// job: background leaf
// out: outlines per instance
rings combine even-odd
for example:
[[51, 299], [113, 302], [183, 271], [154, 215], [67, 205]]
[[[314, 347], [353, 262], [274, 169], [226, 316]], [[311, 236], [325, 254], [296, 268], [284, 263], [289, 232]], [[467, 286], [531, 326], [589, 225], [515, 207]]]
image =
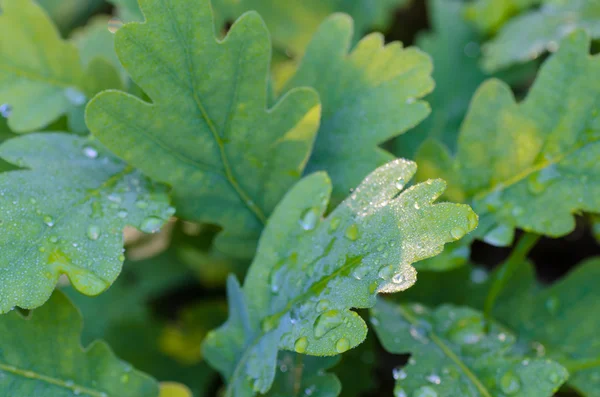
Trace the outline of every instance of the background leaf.
[[104, 342], [95, 342], [86, 349], [82, 349], [79, 338], [82, 322], [77, 310], [62, 293], [56, 292], [47, 304], [31, 313], [27, 318], [16, 311], [0, 317], [1, 350], [0, 365], [2, 372], [0, 379], [0, 393], [6, 395], [68, 397], [81, 394], [96, 397], [116, 396], [129, 397], [156, 397], [158, 393], [158, 386], [155, 381], [118, 359]]
[[61, 274], [66, 274], [77, 290], [88, 295], [96, 295], [107, 289], [119, 273], [124, 259], [122, 230], [128, 224], [147, 232], [156, 232], [173, 213], [165, 187], [151, 182], [136, 171], [124, 164], [91, 140], [61, 133], [29, 134], [29, 135], [9, 140], [0, 146], [0, 156], [11, 163], [31, 169], [13, 171], [0, 174], [0, 246], [9, 248], [0, 252], [0, 312], [5, 312], [16, 306], [31, 308], [39, 306], [48, 299]]
[[428, 104], [418, 99], [433, 90], [433, 82], [430, 76], [432, 68], [430, 59], [416, 48], [403, 49], [401, 43], [395, 42], [384, 46], [384, 37], [377, 33], [366, 36], [350, 52], [353, 24], [349, 16], [335, 15], [325, 21], [314, 36], [298, 69], [285, 88], [285, 92], [295, 87], [308, 86], [315, 88], [319, 94], [323, 106], [321, 123], [313, 153], [307, 167], [307, 172], [326, 170], [333, 183], [333, 203], [337, 204], [346, 196], [349, 189], [355, 186], [375, 168], [392, 160], [394, 156], [377, 146], [406, 131], [424, 119], [429, 112]]
[[262, 236], [257, 255], [251, 266], [242, 290], [234, 278], [228, 282], [229, 320], [218, 330], [208, 336], [204, 346], [205, 355], [211, 364], [220, 371], [229, 384], [228, 395], [242, 396], [268, 392], [273, 380], [278, 349], [313, 355], [336, 355], [354, 347], [364, 340], [367, 329], [361, 318], [350, 308], [366, 308], [374, 305], [376, 294], [401, 291], [410, 287], [417, 277], [410, 263], [438, 254], [445, 243], [459, 239], [477, 226], [477, 217], [468, 206], [445, 203], [433, 205], [433, 201], [443, 192], [444, 182], [437, 180], [414, 186], [401, 193], [402, 189], [416, 171], [416, 164], [399, 159], [377, 169], [339, 206], [326, 219], [320, 218], [327, 207], [331, 186], [327, 177], [321, 172], [304, 179], [291, 190], [277, 208]]
[[393, 305], [380, 300], [372, 312], [372, 323], [385, 348], [392, 353], [412, 353], [407, 366], [394, 369], [393, 376], [396, 380], [395, 396], [434, 396], [445, 397], [461, 396], [470, 397], [515, 396], [519, 397], [540, 396], [551, 396], [569, 376], [567, 370], [551, 360], [530, 359], [514, 351], [515, 337], [504, 328], [494, 323], [486, 334], [484, 318], [481, 313], [469, 308], [444, 305], [432, 311], [421, 305]]
[[[320, 109], [317, 96], [311, 89], [298, 89], [290, 93], [271, 109], [266, 108], [266, 82], [270, 53], [269, 33], [256, 13], [246, 14], [232, 26], [226, 39], [220, 42], [215, 39], [209, 1], [172, 1], [158, 2], [145, 0], [141, 2], [148, 23], [143, 24], [128, 24], [117, 31], [116, 45], [121, 61], [134, 80], [154, 100], [151, 105], [123, 92], [106, 92], [99, 95], [88, 105], [87, 122], [94, 135], [118, 155], [152, 178], [173, 185], [175, 203], [181, 216], [198, 221], [220, 224], [225, 230], [215, 241], [219, 249], [243, 257], [253, 255], [257, 238], [268, 216], [286, 191], [299, 177], [307, 160], [318, 124]], [[153, 33], [160, 32], [160, 39]]]

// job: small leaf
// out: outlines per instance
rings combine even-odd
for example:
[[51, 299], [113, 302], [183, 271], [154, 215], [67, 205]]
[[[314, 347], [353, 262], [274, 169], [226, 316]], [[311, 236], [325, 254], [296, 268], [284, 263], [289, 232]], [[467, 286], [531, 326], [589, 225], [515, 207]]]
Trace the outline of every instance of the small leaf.
[[581, 211], [600, 212], [600, 185], [594, 178], [600, 171], [600, 114], [599, 81], [591, 77], [600, 72], [599, 56], [589, 56], [589, 39], [585, 33], [577, 32], [566, 38], [560, 50], [544, 64], [526, 99], [517, 104], [508, 86], [498, 80], [491, 80], [483, 84], [473, 98], [469, 112], [462, 126], [458, 144], [458, 154], [452, 167], [447, 160], [438, 161], [448, 156], [440, 147], [429, 147], [424, 169], [445, 171], [436, 175], [460, 182], [452, 191], [452, 198], [465, 197], [481, 217], [481, 223], [476, 236], [494, 245], [509, 245], [512, 241], [515, 228], [555, 237], [562, 236], [572, 231], [575, 225], [574, 213]]
[[348, 16], [339, 14], [327, 19], [320, 27], [311, 42], [297, 72], [288, 83], [284, 92], [296, 87], [309, 86], [317, 89], [323, 106], [321, 123], [314, 150], [307, 167], [307, 172], [326, 170], [333, 183], [333, 203], [337, 204], [346, 197], [349, 189], [357, 185], [374, 169], [392, 160], [394, 156], [377, 146], [420, 123], [429, 113], [429, 105], [419, 99], [434, 89], [431, 77], [432, 65], [428, 56], [415, 48], [404, 49], [398, 41], [385, 46], [383, 34], [375, 33], [363, 38], [351, 52], [353, 21]]
[[160, 382], [160, 393], [159, 397], [192, 397], [192, 392], [184, 385], [178, 383], [172, 382]]
[[78, 52], [73, 44], [62, 39], [52, 22], [42, 9], [31, 0], [3, 0], [0, 18], [0, 103], [10, 105], [12, 110], [9, 120], [9, 127], [16, 132], [27, 132], [43, 128], [63, 115], [80, 108], [79, 114], [87, 100], [101, 89], [120, 87], [111, 80], [102, 81], [103, 75], [98, 75], [95, 69], [84, 71]]
[[221, 225], [225, 229], [216, 240], [217, 247], [238, 256], [249, 257], [254, 253], [256, 242], [267, 218], [286, 191], [299, 179], [309, 155], [318, 125], [320, 109], [316, 92], [307, 88], [293, 90], [272, 108], [267, 110], [267, 79], [271, 48], [268, 32], [259, 16], [251, 12], [244, 15], [234, 24], [223, 41], [218, 41], [213, 34], [212, 14], [208, 0], [162, 1], [141, 0], [147, 21], [143, 24], [130, 23], [116, 32], [116, 47], [121, 61], [134, 80], [154, 102], [149, 104], [122, 92], [104, 92], [91, 101], [87, 110], [87, 122], [94, 135], [115, 153], [153, 179], [173, 185], [174, 199], [180, 215], [193, 220]]
[[119, 273], [124, 259], [122, 230], [128, 224], [147, 232], [157, 231], [173, 212], [165, 187], [152, 183], [135, 170], [118, 160], [92, 140], [61, 133], [28, 134], [8, 141], [0, 145], [0, 156], [11, 163], [30, 169], [0, 173], [0, 244], [3, 248], [0, 254], [0, 313], [8, 311], [13, 307], [34, 308], [44, 303], [49, 297], [61, 274], [66, 274], [77, 290], [88, 295], [97, 295], [109, 287]]
[[132, 369], [130, 365], [118, 359], [104, 342], [93, 342], [85, 351], [81, 346], [79, 333], [83, 324], [77, 310], [61, 292], [55, 292], [49, 302], [26, 317], [15, 311], [0, 317], [0, 349], [3, 353], [0, 357], [0, 369], [2, 373], [0, 380], [0, 394], [8, 396], [24, 396], [28, 395], [45, 396], [65, 396], [80, 395], [98, 397], [118, 396], [123, 397], [156, 397], [158, 393], [158, 385], [147, 375]]
[[[397, 160], [377, 169], [339, 206], [326, 218], [321, 217], [328, 205], [331, 184], [325, 174], [317, 173], [305, 178], [292, 189], [278, 206], [262, 235], [257, 255], [251, 266], [242, 291], [235, 278], [228, 281], [230, 318], [220, 329], [208, 336], [204, 345], [205, 357], [228, 380], [228, 395], [243, 396], [268, 391], [273, 381], [278, 350], [290, 350], [311, 355], [336, 355], [354, 347], [364, 340], [367, 329], [362, 319], [350, 308], [366, 308], [374, 305], [376, 294], [403, 291], [415, 283], [416, 273], [410, 264], [441, 252], [445, 243], [459, 239], [476, 227], [477, 217], [468, 206], [446, 203], [432, 204], [444, 189], [443, 181], [429, 181], [401, 191], [417, 170], [415, 164], [404, 160]], [[315, 222], [305, 222], [310, 211], [315, 213]]]
[[488, 397], [505, 395], [519, 397], [550, 397], [568, 377], [568, 372], [557, 363], [544, 359], [530, 359], [515, 351], [515, 337], [507, 330], [494, 323], [486, 334], [483, 314], [470, 308], [444, 305], [432, 311], [421, 305], [394, 305], [381, 300], [372, 311], [372, 322], [381, 341], [387, 351], [398, 354], [412, 353], [406, 367], [394, 369], [392, 376], [396, 379], [395, 396]]
[[514, 18], [504, 25], [496, 37], [485, 45], [484, 50], [483, 66], [488, 70], [492, 71], [503, 68], [514, 63], [525, 62], [537, 58], [546, 51], [554, 52], [558, 50], [562, 39], [576, 29], [583, 29], [594, 39], [600, 38], [600, 3], [595, 0], [547, 0], [541, 8], [521, 15]]

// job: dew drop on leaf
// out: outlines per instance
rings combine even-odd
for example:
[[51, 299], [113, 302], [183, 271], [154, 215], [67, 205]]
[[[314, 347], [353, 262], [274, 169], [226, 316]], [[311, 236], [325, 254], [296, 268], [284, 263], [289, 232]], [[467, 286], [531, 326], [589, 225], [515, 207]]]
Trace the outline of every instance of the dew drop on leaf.
[[356, 224], [352, 224], [347, 228], [345, 233], [345, 237], [352, 241], [356, 241], [358, 239], [359, 233], [358, 227]]
[[393, 393], [394, 393], [394, 397], [407, 397], [407, 395], [405, 391], [402, 386], [398, 385], [395, 385]]
[[395, 185], [396, 189], [401, 190], [403, 189], [406, 183], [406, 182], [403, 178], [399, 178], [395, 181]]
[[50, 216], [44, 216], [43, 220], [45, 224], [49, 227], [53, 227], [54, 226], [54, 222], [52, 217]]
[[161, 219], [154, 217], [148, 217], [143, 220], [140, 226], [140, 230], [143, 232], [148, 233], [155, 233], [159, 231], [163, 222]]
[[436, 390], [429, 386], [423, 386], [416, 390], [413, 394], [414, 397], [438, 397]]
[[341, 221], [340, 218], [335, 217], [331, 219], [330, 224], [330, 231], [336, 231], [339, 226]]
[[397, 367], [393, 369], [392, 374], [394, 379], [397, 380], [402, 380], [406, 378], [407, 376], [406, 372], [400, 367]]
[[126, 218], [128, 216], [128, 212], [125, 210], [120, 210], [117, 214], [118, 217], [122, 219]]
[[12, 113], [12, 107], [8, 104], [4, 104], [0, 105], [0, 115], [4, 118], [9, 118]]
[[342, 353], [346, 351], [350, 348], [350, 342], [345, 338], [340, 338], [336, 343], [335, 348], [338, 353]]
[[342, 324], [343, 320], [341, 313], [337, 310], [331, 310], [321, 314], [316, 320], [314, 326], [314, 334], [316, 338], [321, 338], [329, 332]]
[[305, 352], [308, 346], [308, 339], [305, 337], [301, 337], [295, 341], [294, 348], [296, 352], [301, 354]]
[[320, 312], [327, 310], [330, 306], [330, 302], [328, 300], [324, 299], [318, 302], [316, 308], [317, 311]]
[[394, 272], [394, 266], [390, 265], [388, 265], [381, 268], [378, 273], [378, 277], [382, 279], [387, 280], [391, 278], [393, 276]]
[[360, 266], [353, 270], [354, 271], [350, 274], [357, 280], [360, 280], [366, 276], [369, 273], [370, 269], [368, 266]]
[[306, 211], [305, 211], [300, 221], [300, 224], [303, 229], [308, 231], [314, 229], [317, 223], [318, 217], [317, 210], [315, 209], [310, 209]]
[[436, 374], [431, 374], [426, 377], [426, 379], [427, 381], [433, 384], [439, 385], [440, 383], [441, 385], [441, 378]]
[[517, 375], [510, 370], [503, 374], [500, 380], [500, 387], [503, 392], [508, 395], [513, 395], [519, 392], [520, 388], [520, 381]]
[[451, 231], [451, 235], [453, 239], [458, 240], [463, 237], [466, 233], [466, 232], [463, 228], [459, 227], [454, 227]]
[[87, 230], [87, 237], [91, 240], [97, 240], [100, 236], [100, 231], [99, 227], [94, 225], [90, 225]]
[[83, 154], [87, 157], [91, 159], [96, 159], [98, 156], [98, 151], [94, 148], [90, 146], [85, 146], [83, 149]]

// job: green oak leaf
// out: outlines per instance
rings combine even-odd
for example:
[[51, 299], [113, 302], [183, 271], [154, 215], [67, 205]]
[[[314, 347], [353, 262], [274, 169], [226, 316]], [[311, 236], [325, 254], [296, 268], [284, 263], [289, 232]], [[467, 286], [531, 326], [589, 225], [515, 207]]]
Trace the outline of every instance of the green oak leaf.
[[486, 77], [479, 67], [479, 35], [465, 22], [461, 21], [463, 6], [462, 2], [442, 0], [429, 0], [427, 4], [430, 12], [430, 23], [433, 30], [417, 36], [416, 45], [431, 56], [434, 64], [433, 77], [435, 84], [435, 90], [425, 98], [431, 105], [432, 113], [426, 120], [415, 127], [411, 132], [397, 137], [394, 143], [394, 153], [400, 157], [413, 158], [417, 150], [427, 138], [437, 139], [445, 144], [454, 152], [460, 125], [466, 113], [473, 93]]
[[493, 313], [494, 317], [508, 326], [518, 334], [522, 344], [529, 344], [538, 355], [544, 355], [562, 364], [571, 374], [568, 385], [580, 392], [582, 396], [600, 396], [600, 338], [597, 331], [600, 326], [600, 319], [591, 313], [597, 313], [600, 300], [600, 292], [597, 287], [597, 281], [600, 276], [600, 258], [594, 258], [581, 263], [564, 278], [548, 287], [540, 287], [535, 278], [535, 271], [530, 264], [527, 272], [521, 272], [520, 277], [513, 277], [509, 284], [519, 283], [520, 289], [512, 288], [501, 296]]
[[272, 387], [265, 395], [271, 397], [307, 396], [316, 397], [336, 397], [341, 393], [342, 385], [337, 377], [333, 374], [326, 371], [335, 365], [339, 360], [339, 356], [335, 357], [317, 357], [302, 355], [297, 353], [286, 351], [282, 351], [278, 353], [277, 366], [277, 372]]
[[132, 368], [129, 364], [118, 359], [104, 342], [96, 341], [83, 350], [79, 333], [82, 326], [82, 320], [77, 310], [61, 292], [55, 292], [47, 304], [31, 313], [26, 317], [15, 311], [0, 317], [0, 369], [2, 373], [0, 380], [0, 394], [7, 396], [36, 396], [69, 397], [76, 395], [95, 397], [158, 397], [158, 384], [148, 376]]
[[432, 204], [442, 193], [446, 184], [441, 180], [429, 181], [401, 191], [417, 170], [414, 163], [398, 159], [376, 170], [339, 206], [326, 218], [321, 218], [328, 206], [331, 184], [325, 173], [317, 173], [305, 178], [291, 189], [276, 209], [261, 237], [257, 254], [250, 268], [242, 290], [234, 277], [228, 281], [229, 320], [219, 329], [207, 337], [204, 345], [205, 357], [227, 379], [229, 396], [245, 396], [268, 391], [273, 381], [278, 350], [290, 350], [311, 355], [329, 356], [339, 354], [360, 344], [366, 336], [367, 327], [357, 313], [348, 309], [373, 307], [377, 294], [403, 291], [416, 281], [416, 273], [411, 263], [440, 253], [445, 243], [459, 239], [476, 227], [478, 218], [468, 206], [448, 203]]
[[0, 18], [0, 103], [11, 105], [9, 127], [16, 132], [26, 132], [42, 129], [66, 113], [79, 120], [71, 123], [81, 131], [83, 108], [88, 99], [104, 88], [120, 88], [120, 81], [113, 78], [115, 73], [102, 61], [94, 62], [84, 69], [77, 50], [73, 44], [62, 39], [58, 31], [42, 8], [31, 0], [3, 0]]
[[143, 0], [141, 4], [148, 22], [127, 24], [116, 32], [116, 48], [122, 63], [133, 79], [154, 102], [148, 103], [125, 93], [116, 91], [100, 93], [87, 107], [87, 123], [94, 135], [112, 151], [154, 179], [172, 185], [176, 205], [181, 216], [193, 220], [221, 225], [225, 229], [215, 240], [220, 250], [244, 257], [254, 254], [256, 242], [267, 218], [286, 191], [298, 180], [308, 159], [318, 125], [320, 110], [317, 94], [310, 88], [294, 89], [269, 110], [266, 105], [268, 68], [271, 48], [268, 32], [259, 16], [252, 12], [245, 14], [233, 26], [224, 40], [218, 42], [213, 33], [212, 14], [208, 0], [161, 1]]
[[444, 305], [433, 310], [421, 305], [396, 305], [380, 300], [372, 311], [372, 323], [385, 349], [390, 352], [398, 354], [412, 353], [407, 366], [395, 368], [392, 376], [396, 379], [395, 396], [482, 397], [497, 397], [504, 396], [527, 397], [534, 396], [539, 397], [552, 396], [568, 377], [567, 369], [548, 359], [532, 359], [516, 351], [514, 334], [494, 322], [486, 334], [483, 314], [470, 308]]
[[600, 38], [600, 3], [596, 0], [547, 0], [541, 8], [515, 17], [505, 24], [496, 36], [483, 47], [483, 65], [486, 69], [491, 71], [503, 68], [514, 63], [525, 62], [538, 57], [546, 51], [555, 52], [559, 47], [562, 39], [576, 29], [586, 30], [592, 38]]
[[50, 296], [61, 274], [66, 274], [75, 288], [84, 294], [95, 295], [105, 291], [119, 274], [124, 259], [122, 230], [128, 224], [147, 232], [156, 232], [173, 213], [165, 187], [151, 182], [91, 140], [68, 134], [54, 133], [42, 133], [23, 136], [6, 141], [0, 147], [0, 157], [25, 169], [0, 174], [0, 277], [0, 314], [15, 306], [34, 308], [44, 303]]
[[598, 110], [600, 106], [600, 81], [591, 77], [600, 73], [600, 57], [589, 55], [589, 39], [584, 32], [576, 32], [565, 39], [559, 51], [545, 63], [525, 100], [517, 104], [508, 86], [496, 80], [491, 80], [483, 84], [474, 96], [469, 112], [461, 128], [456, 159], [451, 161], [441, 145], [430, 145], [418, 160], [426, 170], [445, 170], [437, 176], [460, 182], [454, 186], [453, 200], [461, 196], [472, 203], [475, 210], [482, 218], [477, 234], [490, 244], [504, 246], [512, 242], [515, 228], [555, 237], [564, 235], [573, 230], [575, 223], [573, 214], [582, 211], [600, 213], [600, 185], [593, 176], [600, 172], [600, 116]]
[[516, 14], [534, 6], [542, 3], [546, 0], [472, 0], [464, 6], [464, 14], [465, 18], [475, 25], [481, 31], [485, 33], [493, 33], [499, 29], [512, 17]]
[[429, 114], [429, 105], [419, 99], [433, 90], [434, 83], [431, 78], [432, 64], [428, 56], [415, 48], [404, 49], [399, 41], [384, 46], [383, 34], [375, 33], [363, 38], [351, 52], [353, 24], [350, 17], [338, 14], [326, 20], [314, 36], [296, 73], [287, 84], [283, 92], [302, 86], [309, 86], [317, 89], [322, 103], [322, 114], [321, 123], [314, 150], [307, 167], [307, 172], [326, 170], [333, 183], [333, 204], [337, 204], [346, 197], [349, 189], [355, 186], [375, 168], [392, 160], [395, 156], [377, 146], [417, 125]]

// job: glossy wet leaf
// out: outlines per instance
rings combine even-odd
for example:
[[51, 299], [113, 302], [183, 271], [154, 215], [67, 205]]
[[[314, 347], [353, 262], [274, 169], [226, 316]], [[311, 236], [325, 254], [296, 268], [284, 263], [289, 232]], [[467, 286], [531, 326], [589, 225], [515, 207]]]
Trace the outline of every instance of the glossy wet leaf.
[[267, 110], [267, 79], [271, 45], [266, 27], [256, 12], [245, 14], [232, 27], [224, 41], [218, 41], [213, 32], [212, 14], [208, 0], [163, 1], [142, 0], [141, 4], [147, 20], [144, 24], [127, 24], [116, 32], [116, 45], [121, 61], [136, 83], [146, 92], [153, 102], [148, 103], [122, 92], [104, 92], [92, 100], [87, 109], [87, 122], [94, 135], [110, 149], [149, 176], [172, 186], [178, 213], [185, 218], [221, 225], [225, 230], [217, 239], [217, 247], [234, 255], [248, 257], [254, 252], [256, 241], [268, 216], [284, 194], [299, 178], [307, 161], [318, 125], [320, 109], [316, 92], [307, 88], [293, 90], [272, 108]]
[[445, 184], [441, 180], [429, 181], [401, 191], [416, 172], [416, 164], [403, 160], [396, 160], [374, 171], [352, 194], [326, 218], [321, 218], [328, 205], [331, 183], [324, 173], [317, 173], [305, 178], [292, 189], [278, 206], [261, 237], [257, 255], [249, 270], [242, 290], [235, 279], [229, 279], [228, 286], [230, 316], [228, 322], [208, 336], [204, 346], [205, 356], [213, 366], [219, 370], [228, 383], [228, 395], [242, 396], [268, 392], [274, 378], [278, 350], [290, 350], [309, 355], [336, 355], [353, 348], [364, 340], [367, 329], [362, 319], [350, 308], [364, 308], [374, 306], [376, 294], [402, 291], [413, 285], [417, 275], [411, 263], [441, 253], [444, 244], [461, 238], [477, 226], [477, 217], [468, 206], [448, 203], [432, 204], [442, 194]]
[[31, 0], [3, 0], [0, 18], [0, 103], [10, 105], [9, 127], [16, 132], [28, 132], [43, 128], [63, 115], [74, 113], [72, 117], [82, 119], [80, 115], [87, 100], [102, 89], [118, 87], [104, 64], [93, 64], [85, 71], [76, 48], [73, 44], [62, 39], [52, 21], [38, 5]]
[[166, 187], [151, 182], [139, 173], [116, 158], [92, 140], [61, 133], [39, 133], [8, 140], [0, 146], [0, 158], [26, 169], [0, 174], [0, 284], [0, 312], [6, 312], [13, 307], [34, 308], [44, 303], [49, 297], [61, 274], [66, 274], [75, 288], [86, 295], [96, 295], [107, 289], [119, 274], [124, 259], [122, 230], [128, 224], [146, 232], [156, 232], [172, 214]]
[[460, 133], [456, 160], [452, 162], [440, 146], [432, 146], [419, 158], [425, 169], [444, 171], [437, 175], [455, 181], [452, 198], [464, 197], [473, 204], [475, 210], [482, 218], [477, 234], [488, 243], [500, 246], [508, 245], [513, 241], [514, 228], [556, 237], [569, 233], [575, 226], [574, 212], [600, 212], [600, 185], [593, 176], [600, 172], [600, 129], [599, 100], [600, 81], [591, 77], [600, 72], [600, 57], [589, 55], [589, 38], [581, 31], [566, 38], [559, 51], [545, 63], [526, 98], [518, 104], [507, 85], [496, 80], [487, 81], [476, 93]]
[[515, 350], [516, 337], [505, 328], [494, 323], [487, 334], [482, 313], [466, 307], [444, 305], [433, 310], [421, 305], [396, 305], [380, 300], [372, 311], [372, 322], [381, 341], [387, 351], [398, 354], [412, 354], [406, 366], [395, 368], [391, 376], [395, 379], [396, 385], [394, 391], [394, 396], [443, 397], [465, 396], [470, 397], [514, 396], [519, 397], [550, 397], [568, 377], [567, 370], [555, 362], [546, 359], [530, 358]]
[[429, 105], [419, 99], [434, 89], [431, 77], [432, 65], [428, 56], [415, 48], [403, 48], [401, 43], [397, 42], [385, 45], [383, 35], [376, 33], [366, 36], [351, 50], [353, 26], [352, 20], [347, 16], [338, 14], [326, 20], [314, 36], [296, 73], [286, 85], [285, 92], [295, 87], [310, 86], [318, 91], [322, 104], [322, 118], [314, 150], [307, 167], [307, 172], [325, 170], [333, 181], [333, 203], [337, 204], [347, 196], [347, 192], [368, 175], [372, 170], [394, 158], [392, 154], [378, 146], [384, 142], [406, 131], [420, 122], [429, 114]]
[[484, 52], [483, 65], [489, 70], [495, 70], [503, 68], [514, 63], [522, 63], [536, 58], [548, 51], [553, 52], [557, 51], [563, 38], [577, 29], [585, 30], [592, 38], [600, 38], [600, 3], [596, 0], [546, 0], [541, 8], [525, 13], [514, 18], [504, 25], [496, 37], [485, 45]]
[[277, 372], [271, 389], [265, 395], [271, 397], [305, 396], [318, 397], [336, 397], [341, 393], [342, 386], [338, 378], [334, 374], [326, 372], [339, 361], [339, 357], [314, 357], [286, 351], [282, 351], [278, 353], [277, 368]]
[[96, 341], [85, 349], [81, 347], [80, 336], [82, 321], [77, 310], [62, 293], [56, 291], [47, 304], [24, 317], [18, 310], [0, 317], [0, 348], [2, 352], [0, 359], [0, 394], [8, 396], [70, 397], [74, 395], [97, 397], [119, 396], [126, 397], [156, 397], [158, 393], [158, 386], [154, 380], [139, 371], [132, 369], [131, 365], [118, 359], [104, 342]]
[[415, 45], [431, 56], [434, 67], [432, 76], [435, 83], [435, 90], [425, 98], [431, 106], [431, 115], [409, 132], [397, 137], [394, 142], [394, 153], [400, 157], [414, 159], [415, 152], [427, 138], [439, 140], [454, 151], [461, 122], [466, 114], [471, 97], [485, 77], [478, 64], [480, 55], [479, 36], [462, 18], [463, 6], [462, 2], [442, 0], [429, 0], [427, 3], [432, 27], [432, 31], [418, 35]]

